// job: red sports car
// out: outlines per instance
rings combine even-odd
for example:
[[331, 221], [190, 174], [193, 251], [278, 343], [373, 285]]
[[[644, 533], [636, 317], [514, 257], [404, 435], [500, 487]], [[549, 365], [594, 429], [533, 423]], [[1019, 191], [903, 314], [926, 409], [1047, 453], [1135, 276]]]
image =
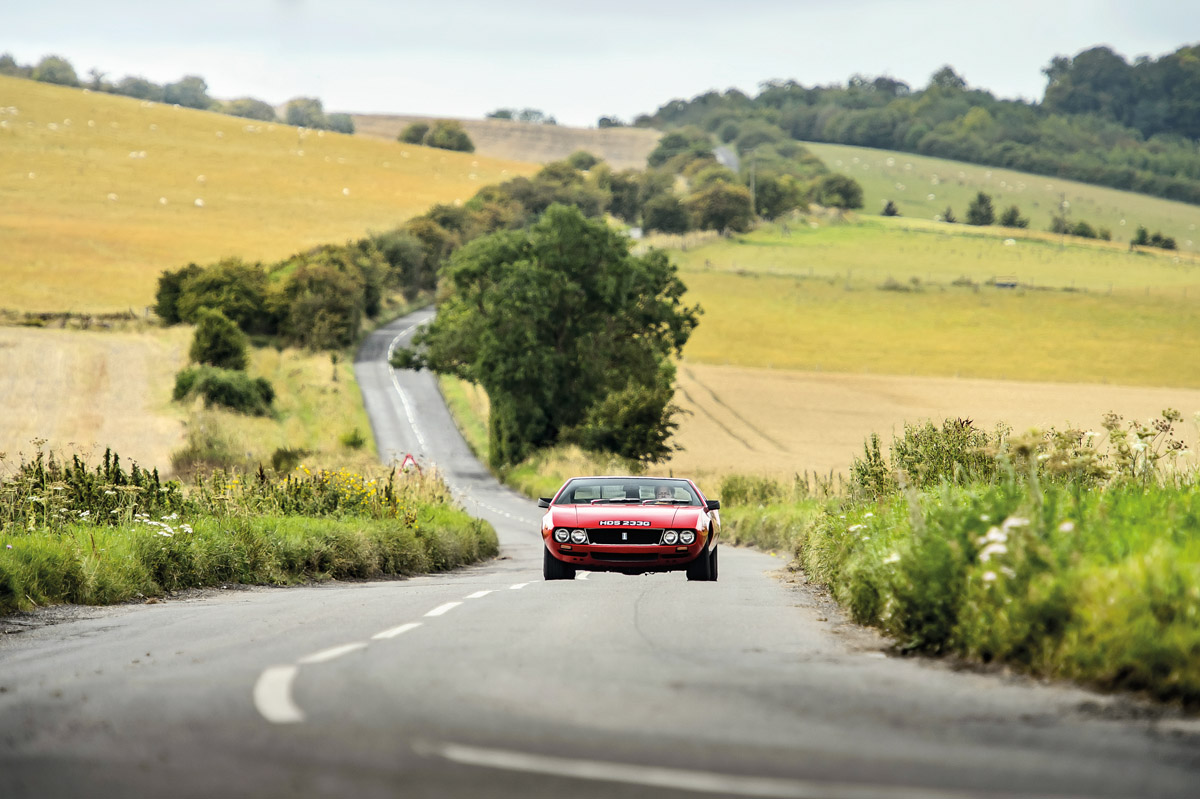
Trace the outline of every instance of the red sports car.
[[686, 571], [688, 580], [715, 581], [718, 575], [717, 544], [720, 528], [719, 501], [706, 499], [695, 483], [688, 479], [649, 477], [578, 477], [568, 480], [553, 498], [540, 498], [539, 507], [548, 509], [542, 523], [545, 580], [574, 579], [577, 570], [622, 572], [628, 574], [668, 571]]

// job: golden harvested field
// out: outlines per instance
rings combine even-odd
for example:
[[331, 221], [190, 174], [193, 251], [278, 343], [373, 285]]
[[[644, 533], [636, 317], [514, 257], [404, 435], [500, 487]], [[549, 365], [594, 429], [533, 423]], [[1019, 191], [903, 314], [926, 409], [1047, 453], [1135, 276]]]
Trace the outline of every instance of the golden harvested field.
[[1018, 205], [1023, 216], [1030, 218], [1030, 229], [1046, 231], [1064, 198], [1069, 204], [1069, 221], [1088, 221], [1094, 228], [1108, 227], [1115, 241], [1126, 246], [1140, 224], [1175, 238], [1182, 252], [1200, 252], [1200, 207], [1124, 191], [1021, 172], [911, 154], [837, 144], [805, 143], [805, 147], [824, 161], [830, 169], [852, 175], [863, 187], [866, 212], [879, 213], [888, 199], [894, 200], [903, 216], [929, 220], [951, 206], [957, 219], [965, 221], [968, 205], [979, 190], [991, 195], [997, 216], [1010, 205]]
[[[602, 159], [615, 169], [645, 169], [647, 157], [657, 144], [662, 132], [649, 129], [631, 127], [596, 129], [532, 124], [500, 119], [479, 120], [459, 120], [475, 145], [477, 154], [494, 158], [542, 163], [563, 159], [579, 150], [585, 150]], [[417, 121], [430, 121], [431, 117], [386, 115], [354, 115], [354, 122], [358, 133], [394, 141], [407, 124]]]
[[183, 409], [170, 405], [174, 374], [186, 358], [191, 332], [181, 328], [143, 332], [103, 332], [0, 327], [0, 405], [4, 410], [0, 431], [0, 452], [6, 452], [10, 466], [37, 451], [32, 439], [45, 439], [52, 450], [101, 453], [110, 445], [122, 456], [149, 468], [169, 469], [169, 453], [183, 442]]
[[536, 170], [536, 165], [405, 145], [366, 137], [312, 131], [0, 76], [0, 308], [37, 311], [64, 310], [96, 312], [143, 308], [152, 302], [156, 279], [163, 269], [235, 255], [251, 260], [279, 259], [317, 244], [342, 241], [392, 227], [440, 202], [466, 201], [482, 186]]
[[902, 433], [904, 423], [939, 422], [947, 418], [968, 418], [987, 430], [1003, 420], [1020, 433], [1032, 428], [1071, 427], [1100, 432], [1102, 415], [1109, 410], [1143, 422], [1171, 406], [1183, 412], [1187, 420], [1177, 431], [1195, 453], [1197, 446], [1197, 417], [1200, 412], [1200, 390], [1151, 388], [1016, 381], [825, 373], [762, 369], [683, 362], [679, 370], [677, 402], [691, 413], [683, 421], [674, 442], [684, 448], [661, 469], [708, 479], [735, 472], [787, 477], [804, 471], [848, 474], [853, 457], [861, 455], [865, 439], [874, 431], [889, 445], [893, 433]]

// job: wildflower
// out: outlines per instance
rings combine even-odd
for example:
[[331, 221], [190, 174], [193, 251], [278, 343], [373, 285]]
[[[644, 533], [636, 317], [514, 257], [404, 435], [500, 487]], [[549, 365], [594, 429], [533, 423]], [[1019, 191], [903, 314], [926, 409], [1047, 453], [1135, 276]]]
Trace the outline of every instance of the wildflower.
[[900, 561], [901, 558], [898, 552], [891, 552], [883, 561], [884, 564], [892, 564]]
[[864, 514], [864, 518], [871, 518], [874, 516], [873, 512], [868, 512]]
[[105, 490], [104, 493], [105, 496], [115, 496], [117, 492], [110, 490]]
[[1016, 578], [1016, 571], [1008, 566], [1000, 566], [1000, 572], [1010, 578]]
[[1002, 524], [1002, 528], [1006, 532], [1014, 528], [1029, 526], [1030, 522], [1027, 518], [1011, 516], [1006, 519]]
[[173, 537], [172, 533], [165, 531], [159, 531], [158, 530], [157, 535], [164, 537]]
[[985, 582], [992, 582], [996, 580], [997, 576], [996, 572], [992, 571], [988, 571], [983, 573], [982, 578]]
[[988, 514], [981, 514], [979, 518], [981, 522], [990, 522], [990, 515]]
[[979, 558], [981, 562], [988, 562], [993, 555], [999, 555], [1006, 554], [1008, 550], [1005, 544], [1001, 543], [990, 543], [980, 551]]
[[1008, 535], [1006, 530], [993, 526], [988, 531], [985, 535], [976, 540], [980, 546], [985, 546], [991, 543], [1006, 543]]
[[1059, 532], [1068, 533], [1075, 531], [1075, 525], [1072, 521], [1068, 520], [1061, 523], [1057, 528]]
[[856, 532], [866, 528], [866, 525], [862, 524], [851, 525], [848, 529], [848, 532]]
[[7, 544], [6, 547], [7, 550], [12, 550], [13, 548], [13, 546], [11, 544]]

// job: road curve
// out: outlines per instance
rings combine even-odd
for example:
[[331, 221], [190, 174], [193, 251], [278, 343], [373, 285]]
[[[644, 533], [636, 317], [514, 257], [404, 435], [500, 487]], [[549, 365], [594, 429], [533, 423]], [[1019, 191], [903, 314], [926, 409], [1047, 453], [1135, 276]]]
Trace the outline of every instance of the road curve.
[[372, 335], [355, 365], [382, 454], [435, 461], [467, 508], [494, 523], [502, 541], [501, 558], [453, 573], [400, 581], [220, 592], [156, 605], [88, 610], [88, 617], [0, 638], [0, 797], [89, 796], [585, 797], [686, 796], [832, 797], [1195, 796], [1200, 777], [1198, 726], [1082, 690], [885, 655], [880, 639], [848, 623], [817, 592], [779, 578], [780, 559], [747, 550], [724, 549], [720, 583], [689, 583], [680, 575], [593, 575], [571, 582], [542, 582], [535, 506], [496, 484], [468, 454], [428, 374], [395, 374], [382, 363], [396, 337], [427, 316], [418, 313]]

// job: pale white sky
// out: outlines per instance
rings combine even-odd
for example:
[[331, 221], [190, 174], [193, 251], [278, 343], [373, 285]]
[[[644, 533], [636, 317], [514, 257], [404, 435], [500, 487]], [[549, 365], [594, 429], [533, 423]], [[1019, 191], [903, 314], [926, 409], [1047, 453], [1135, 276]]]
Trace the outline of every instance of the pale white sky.
[[1072, 55], [1095, 44], [1107, 44], [1126, 57], [1163, 54], [1200, 40], [1200, 14], [1194, 0], [1007, 0], [1001, 3], [966, 0], [752, 0], [741, 5], [717, 0], [611, 0], [578, 4], [563, 0], [459, 0], [447, 3], [376, 0], [153, 0], [1, 0], [0, 49], [26, 64], [52, 52], [69, 58], [82, 77], [95, 66], [114, 78], [137, 73], [160, 83], [199, 73], [215, 97], [253, 96], [277, 104], [297, 95], [320, 96], [327, 110], [478, 117], [498, 107], [537, 107], [566, 124], [590, 126], [603, 114], [630, 119], [674, 99], [735, 86], [752, 95], [764, 79], [794, 79], [806, 85], [843, 82], [853, 73], [890, 75], [920, 89], [942, 64], [950, 64], [973, 85], [1003, 96], [1040, 99], [1045, 82], [1040, 70], [1055, 54]]

